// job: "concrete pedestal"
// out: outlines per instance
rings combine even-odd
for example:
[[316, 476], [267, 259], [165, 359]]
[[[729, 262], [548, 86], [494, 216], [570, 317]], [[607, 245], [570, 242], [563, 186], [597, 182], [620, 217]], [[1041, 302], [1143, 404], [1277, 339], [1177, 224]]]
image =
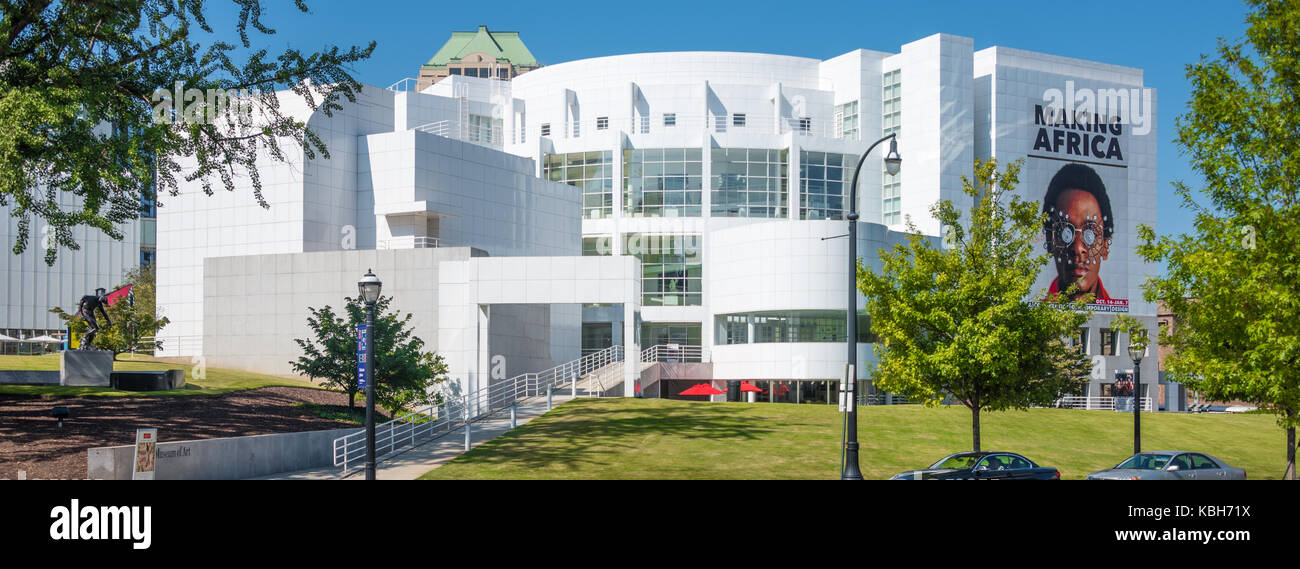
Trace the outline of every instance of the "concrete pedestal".
[[71, 386], [111, 386], [111, 375], [113, 363], [113, 353], [109, 351], [75, 350], [65, 350], [60, 353], [60, 385]]

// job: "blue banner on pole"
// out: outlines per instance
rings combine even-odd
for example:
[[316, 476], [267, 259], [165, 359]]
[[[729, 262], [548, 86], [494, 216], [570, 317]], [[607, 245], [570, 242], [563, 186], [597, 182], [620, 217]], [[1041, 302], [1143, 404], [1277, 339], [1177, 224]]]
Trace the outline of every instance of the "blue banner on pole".
[[365, 324], [358, 325], [357, 338], [357, 352], [358, 388], [362, 390], [366, 389], [368, 380], [368, 371], [366, 365], [367, 357], [367, 341], [368, 331]]

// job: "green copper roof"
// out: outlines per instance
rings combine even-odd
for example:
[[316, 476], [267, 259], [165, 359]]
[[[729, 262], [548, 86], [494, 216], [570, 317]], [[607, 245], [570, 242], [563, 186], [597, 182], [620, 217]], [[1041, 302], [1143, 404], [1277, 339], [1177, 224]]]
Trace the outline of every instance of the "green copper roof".
[[518, 32], [500, 31], [490, 32], [486, 26], [479, 26], [477, 31], [453, 31], [451, 37], [423, 67], [444, 67], [451, 62], [458, 62], [463, 56], [473, 53], [485, 53], [494, 57], [499, 61], [506, 61], [517, 66], [538, 66], [537, 61], [521, 40]]

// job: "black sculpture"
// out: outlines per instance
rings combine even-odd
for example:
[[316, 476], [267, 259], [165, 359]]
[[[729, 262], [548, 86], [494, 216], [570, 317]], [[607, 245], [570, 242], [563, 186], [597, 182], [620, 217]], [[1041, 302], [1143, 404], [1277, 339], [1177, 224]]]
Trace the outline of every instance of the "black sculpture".
[[78, 314], [88, 323], [88, 331], [81, 344], [80, 349], [87, 350], [95, 349], [93, 345], [93, 340], [99, 330], [99, 326], [94, 314], [97, 309], [104, 317], [107, 326], [113, 326], [105, 308], [108, 304], [105, 288], [97, 288], [94, 295], [87, 295], [82, 297], [78, 306]]

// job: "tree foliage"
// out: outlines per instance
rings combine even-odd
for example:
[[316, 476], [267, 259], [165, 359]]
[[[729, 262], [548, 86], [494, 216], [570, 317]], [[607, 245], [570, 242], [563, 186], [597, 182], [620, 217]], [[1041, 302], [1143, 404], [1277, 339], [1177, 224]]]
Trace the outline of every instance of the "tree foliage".
[[[1144, 288], [1147, 300], [1162, 299], [1177, 321], [1161, 342], [1173, 349], [1165, 364], [1172, 377], [1212, 399], [1242, 399], [1278, 412], [1280, 425], [1289, 432], [1287, 477], [1295, 478], [1295, 429], [1300, 423], [1300, 114], [1300, 2], [1293, 0], [1253, 0], [1245, 40], [1220, 40], [1215, 58], [1205, 57], [1186, 68], [1192, 89], [1189, 111], [1177, 122], [1178, 140], [1205, 183], [1196, 193], [1184, 182], [1174, 184], [1185, 208], [1195, 211], [1194, 234], [1157, 237], [1150, 227], [1141, 227], [1139, 252], [1147, 261], [1165, 261], [1166, 275], [1148, 280]], [[1196, 202], [1197, 194], [1209, 201], [1205, 206]]]
[[[373, 331], [375, 396], [377, 403], [393, 413], [417, 405], [426, 405], [439, 401], [440, 395], [429, 393], [437, 384], [446, 380], [448, 368], [443, 358], [431, 352], [423, 352], [424, 341], [412, 334], [409, 325], [412, 315], [400, 316], [397, 311], [388, 312], [392, 297], [380, 297], [375, 306], [375, 327]], [[311, 308], [308, 323], [316, 339], [294, 339], [304, 354], [291, 364], [295, 372], [320, 380], [328, 387], [347, 393], [350, 407], [355, 407], [355, 396], [359, 392], [357, 372], [357, 326], [365, 323], [366, 307], [359, 297], [347, 297], [343, 315], [339, 315], [328, 305], [319, 309]]]
[[1086, 296], [1073, 305], [1032, 302], [1035, 282], [1048, 257], [1035, 254], [1044, 216], [1036, 205], [1011, 194], [1018, 181], [1020, 162], [1008, 164], [1001, 173], [993, 160], [975, 163], [975, 181], [963, 177], [963, 189], [973, 202], [967, 227], [963, 227], [961, 211], [946, 199], [932, 207], [931, 212], [948, 230], [943, 247], [936, 247], [909, 222], [908, 244], [879, 252], [882, 268], [879, 272], [858, 265], [858, 287], [866, 297], [874, 333], [881, 339], [874, 346], [880, 362], [872, 377], [879, 388], [936, 405], [951, 396], [972, 410], [973, 449], [980, 450], [979, 413], [984, 410], [1025, 409], [1032, 405], [1049, 405], [1062, 394], [1078, 392], [1087, 385], [1090, 366], [1085, 354], [1064, 342], [1088, 317], [1078, 309], [1088, 300]]
[[[111, 291], [131, 284], [131, 301], [119, 301], [106, 309], [112, 326], [103, 326], [93, 342], [96, 348], [113, 351], [114, 355], [134, 351], [154, 352], [162, 347], [162, 341], [144, 339], [155, 338], [158, 332], [170, 322], [167, 317], [158, 317], [156, 310], [155, 270], [151, 264], [127, 271], [123, 282], [107, 290]], [[89, 327], [83, 318], [76, 315], [75, 309], [78, 299], [73, 299], [74, 312], [69, 314], [60, 307], [50, 309], [71, 329], [72, 333], [82, 337]]]
[[[143, 201], [157, 201], [159, 193], [177, 194], [180, 180], [197, 181], [210, 196], [218, 186], [233, 192], [238, 179], [246, 177], [259, 204], [268, 208], [254, 163], [261, 156], [284, 162], [287, 151], [301, 152], [303, 156], [328, 155], [327, 147], [304, 123], [283, 112], [277, 89], [290, 88], [308, 107], [329, 113], [339, 108], [342, 96], [352, 101], [360, 87], [345, 68], [370, 56], [375, 44], [344, 51], [332, 46], [311, 54], [288, 48], [276, 56], [254, 46], [248, 28], [267, 36], [276, 32], [261, 22], [261, 0], [232, 0], [240, 8], [236, 27], [242, 47], [217, 39], [204, 43], [213, 32], [206, 19], [208, 4], [202, 0], [17, 0], [0, 3], [0, 199], [0, 206], [10, 206], [19, 226], [13, 252], [25, 252], [37, 219], [48, 226], [47, 264], [53, 264], [59, 248], [79, 249], [72, 230], [85, 225], [121, 240], [120, 224], [137, 217]], [[210, 93], [247, 90], [249, 113], [219, 112]], [[162, 99], [159, 90], [174, 90], [179, 83], [183, 92], [173, 94], [176, 113], [154, 113]], [[297, 10], [308, 12], [304, 0], [293, 0]]]

